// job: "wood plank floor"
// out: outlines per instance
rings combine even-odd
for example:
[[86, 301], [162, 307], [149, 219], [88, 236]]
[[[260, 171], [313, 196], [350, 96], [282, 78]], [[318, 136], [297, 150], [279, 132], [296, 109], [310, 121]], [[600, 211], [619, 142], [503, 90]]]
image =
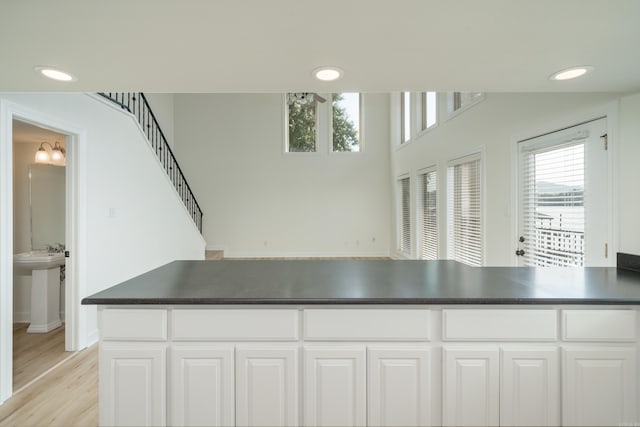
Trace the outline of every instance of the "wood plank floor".
[[67, 360], [50, 372], [10, 398], [0, 408], [0, 426], [43, 426], [62, 427], [79, 426], [98, 426], [98, 345], [96, 344], [88, 349], [75, 353]]
[[65, 330], [64, 325], [46, 334], [36, 333], [26, 333], [29, 323], [15, 323], [13, 326], [13, 390], [17, 391], [36, 378], [72, 354], [69, 352], [65, 352]]

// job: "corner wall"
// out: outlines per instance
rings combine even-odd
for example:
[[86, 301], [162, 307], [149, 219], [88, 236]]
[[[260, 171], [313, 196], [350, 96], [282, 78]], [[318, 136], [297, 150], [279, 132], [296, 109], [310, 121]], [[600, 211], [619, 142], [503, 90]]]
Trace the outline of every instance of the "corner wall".
[[364, 153], [329, 153], [328, 147], [320, 147], [318, 153], [284, 153], [284, 107], [282, 94], [175, 94], [175, 115], [176, 155], [205, 214], [203, 233], [209, 249], [223, 249], [228, 257], [389, 256], [390, 205], [388, 129], [389, 103], [387, 94], [365, 94], [363, 99], [364, 109]]

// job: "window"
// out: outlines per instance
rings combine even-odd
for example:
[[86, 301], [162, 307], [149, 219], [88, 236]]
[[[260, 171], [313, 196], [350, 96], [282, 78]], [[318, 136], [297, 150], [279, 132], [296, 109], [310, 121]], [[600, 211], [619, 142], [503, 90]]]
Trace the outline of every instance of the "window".
[[286, 152], [317, 152], [317, 147], [318, 132], [317, 125], [318, 101], [315, 94], [311, 93], [288, 93], [286, 96], [287, 112], [287, 125], [288, 131]]
[[607, 265], [607, 227], [608, 221], [607, 204], [607, 151], [600, 137], [606, 132], [605, 119], [593, 122], [523, 141], [518, 144], [520, 173], [519, 228], [518, 254], [522, 265], [531, 266], [572, 266]]
[[402, 92], [400, 95], [400, 126], [401, 132], [400, 143], [402, 144], [408, 142], [411, 138], [411, 96], [410, 92]]
[[447, 253], [449, 258], [474, 266], [481, 266], [483, 262], [482, 219], [481, 170], [480, 153], [450, 162], [447, 169]]
[[286, 113], [286, 152], [318, 152], [320, 147], [327, 147], [331, 145], [331, 152], [358, 152], [362, 150], [361, 123], [361, 102], [359, 93], [316, 94], [318, 93], [310, 93], [287, 93], [285, 97]]
[[405, 177], [398, 180], [399, 202], [399, 239], [398, 246], [399, 252], [409, 255], [411, 254], [411, 218], [410, 195], [410, 177]]
[[448, 95], [447, 106], [447, 110], [449, 117], [453, 117], [465, 110], [475, 105], [483, 100], [485, 96], [483, 92], [449, 92]]
[[420, 105], [419, 126], [419, 130], [423, 131], [432, 127], [437, 123], [437, 96], [436, 92], [421, 92], [420, 95]]
[[435, 167], [427, 170], [419, 175], [420, 187], [420, 208], [419, 212], [420, 222], [420, 259], [424, 259], [431, 260], [438, 259], [438, 235], [437, 212], [437, 174]]
[[360, 122], [361, 98], [359, 93], [337, 93], [332, 95], [332, 135], [333, 133], [332, 148], [333, 152], [360, 152], [361, 131]]

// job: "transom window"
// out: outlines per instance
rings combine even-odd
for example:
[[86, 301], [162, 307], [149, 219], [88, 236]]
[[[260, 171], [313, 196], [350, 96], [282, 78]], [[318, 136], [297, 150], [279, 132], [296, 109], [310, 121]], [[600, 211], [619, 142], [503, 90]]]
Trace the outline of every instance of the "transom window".
[[285, 97], [286, 113], [286, 141], [285, 152], [311, 153], [320, 151], [320, 147], [330, 146], [330, 152], [357, 152], [362, 151], [362, 141], [361, 120], [362, 116], [361, 97], [359, 93], [346, 93], [320, 94], [308, 92], [309, 93], [287, 93]]
[[421, 92], [419, 95], [419, 123], [418, 127], [419, 131], [424, 131], [436, 125], [437, 121], [437, 96], [436, 92]]

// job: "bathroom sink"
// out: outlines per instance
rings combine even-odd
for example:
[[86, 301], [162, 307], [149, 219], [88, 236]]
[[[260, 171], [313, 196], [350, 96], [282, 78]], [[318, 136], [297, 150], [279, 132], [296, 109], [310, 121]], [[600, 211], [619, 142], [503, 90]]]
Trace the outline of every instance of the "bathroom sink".
[[32, 251], [14, 254], [14, 263], [16, 267], [28, 270], [42, 270], [54, 268], [65, 264], [65, 257], [63, 252], [49, 254], [45, 249], [40, 251]]

